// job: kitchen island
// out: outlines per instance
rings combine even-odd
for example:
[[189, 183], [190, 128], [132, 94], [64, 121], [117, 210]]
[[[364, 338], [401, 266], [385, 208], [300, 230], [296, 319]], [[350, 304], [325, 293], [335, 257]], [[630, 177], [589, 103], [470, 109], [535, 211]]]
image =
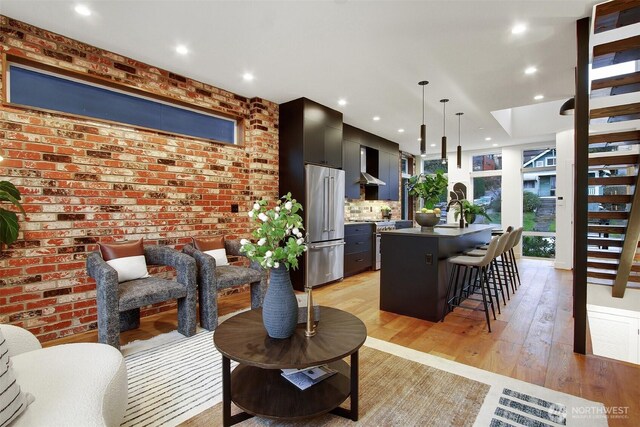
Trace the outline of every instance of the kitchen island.
[[382, 310], [435, 322], [441, 320], [445, 304], [449, 270], [447, 259], [466, 250], [488, 242], [491, 238], [491, 230], [495, 227], [490, 225], [470, 225], [462, 229], [455, 225], [437, 226], [427, 232], [417, 228], [400, 229], [382, 232], [381, 243], [380, 306]]

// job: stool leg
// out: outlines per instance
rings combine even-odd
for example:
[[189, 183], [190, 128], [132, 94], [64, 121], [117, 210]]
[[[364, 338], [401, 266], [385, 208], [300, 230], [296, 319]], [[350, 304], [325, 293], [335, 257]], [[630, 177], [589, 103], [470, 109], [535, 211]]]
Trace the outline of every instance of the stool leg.
[[[506, 303], [504, 291], [504, 284], [502, 280], [498, 266], [497, 260], [494, 258], [491, 263], [492, 266], [493, 264], [493, 269], [494, 269], [497, 276], [500, 287], [500, 292], [502, 295], [502, 297], [504, 305], [506, 305]], [[496, 299], [499, 306], [499, 300], [496, 291]], [[510, 300], [509, 292], [507, 287], [507, 297]]]
[[[491, 332], [490, 320], [488, 310], [485, 288], [484, 283], [486, 280], [486, 267], [482, 267], [481, 269], [480, 276], [480, 286], [481, 290], [485, 316], [487, 323], [489, 332]], [[494, 313], [494, 320], [495, 318], [495, 311]], [[492, 308], [493, 310], [493, 306], [492, 304]]]
[[459, 269], [460, 265], [454, 264], [452, 270], [450, 274], [449, 281], [446, 294], [445, 295], [445, 303], [441, 320], [444, 321], [445, 316], [452, 310], [451, 301], [454, 297], [450, 297], [451, 291], [453, 287], [454, 278], [455, 274]]
[[[519, 286], [523, 285], [521, 283], [517, 262], [514, 251], [512, 248], [510, 251], [510, 255], [512, 258], [514, 267], [516, 274], [518, 285]], [[516, 288], [517, 290], [517, 285]]]

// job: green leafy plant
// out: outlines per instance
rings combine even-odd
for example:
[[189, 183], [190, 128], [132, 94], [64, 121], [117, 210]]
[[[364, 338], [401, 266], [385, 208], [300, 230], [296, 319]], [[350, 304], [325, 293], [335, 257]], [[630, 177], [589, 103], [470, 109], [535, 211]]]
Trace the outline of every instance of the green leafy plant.
[[528, 191], [523, 191], [523, 212], [535, 212], [541, 204], [541, 200], [538, 195]]
[[[9, 245], [18, 239], [19, 226], [17, 214], [13, 212], [0, 207], [0, 242]], [[22, 214], [26, 214], [20, 202], [21, 198], [19, 190], [11, 183], [7, 181], [0, 181], [0, 202], [8, 202], [18, 208]]]
[[[472, 223], [471, 218], [472, 215], [485, 217], [488, 221], [493, 221], [488, 215], [484, 206], [476, 205], [473, 204], [467, 200], [461, 200], [462, 208], [465, 220], [468, 223]], [[454, 205], [454, 220], [457, 221], [460, 215], [460, 205]]]
[[448, 180], [444, 173], [444, 171], [440, 169], [435, 172], [435, 174], [425, 174], [415, 175], [409, 178], [407, 184], [409, 195], [417, 197], [424, 201], [424, 206], [429, 209], [433, 209], [434, 205], [439, 202], [441, 195], [446, 194], [448, 184]]
[[381, 211], [384, 212], [389, 212], [391, 211], [391, 207], [387, 205], [382, 205], [380, 208]]
[[302, 205], [292, 198], [291, 192], [279, 199], [275, 208], [269, 209], [267, 200], [262, 200], [255, 202], [252, 208], [248, 213], [251, 222], [258, 225], [252, 233], [255, 243], [246, 239], [241, 240], [241, 252], [245, 253], [249, 259], [257, 262], [264, 268], [278, 268], [282, 262], [288, 270], [298, 268], [298, 257], [307, 250], [304, 234], [303, 220], [299, 214], [302, 210]]

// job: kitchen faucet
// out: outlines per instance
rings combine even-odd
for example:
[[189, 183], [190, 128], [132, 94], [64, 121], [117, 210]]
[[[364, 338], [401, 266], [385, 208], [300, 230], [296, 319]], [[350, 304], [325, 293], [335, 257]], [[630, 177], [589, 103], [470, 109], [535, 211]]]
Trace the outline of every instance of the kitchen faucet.
[[460, 213], [459, 226], [460, 228], [464, 228], [464, 215], [462, 202], [458, 199], [453, 199], [448, 203], [447, 208], [447, 212], [451, 211], [450, 210], [451, 205], [458, 204], [460, 209]]

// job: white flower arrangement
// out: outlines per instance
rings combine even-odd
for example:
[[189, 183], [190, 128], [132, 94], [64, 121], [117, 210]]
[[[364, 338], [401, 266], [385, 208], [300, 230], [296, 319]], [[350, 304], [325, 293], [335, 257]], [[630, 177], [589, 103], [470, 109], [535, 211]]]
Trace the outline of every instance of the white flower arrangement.
[[252, 233], [255, 243], [247, 239], [241, 239], [241, 252], [245, 253], [248, 258], [259, 263], [264, 268], [277, 268], [283, 263], [288, 270], [298, 268], [298, 257], [307, 250], [303, 230], [304, 230], [302, 217], [298, 214], [302, 209], [302, 205], [292, 198], [291, 193], [286, 193], [273, 209], [268, 209], [268, 203], [265, 199], [254, 203], [252, 208], [248, 213], [251, 222], [255, 222], [257, 227]]

